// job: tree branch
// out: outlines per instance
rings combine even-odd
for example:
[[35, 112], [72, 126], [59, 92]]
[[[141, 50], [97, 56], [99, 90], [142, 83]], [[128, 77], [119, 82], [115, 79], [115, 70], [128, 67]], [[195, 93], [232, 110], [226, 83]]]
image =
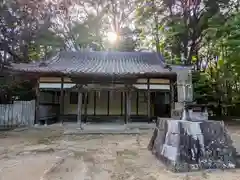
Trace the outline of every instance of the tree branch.
[[1, 38], [0, 43], [0, 50], [4, 51], [11, 55], [13, 58], [19, 62], [23, 62], [25, 61], [14, 52], [10, 49], [7, 43], [4, 43], [4, 42]]

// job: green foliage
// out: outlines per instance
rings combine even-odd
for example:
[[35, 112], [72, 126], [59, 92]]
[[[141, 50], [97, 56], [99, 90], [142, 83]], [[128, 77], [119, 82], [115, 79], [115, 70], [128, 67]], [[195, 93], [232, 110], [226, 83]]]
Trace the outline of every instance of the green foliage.
[[[199, 103], [208, 103], [213, 104], [215, 114], [220, 115], [231, 115], [236, 114], [240, 115], [237, 111], [232, 111], [234, 108], [239, 107], [240, 93], [240, 88], [239, 84], [240, 78], [240, 37], [239, 28], [240, 20], [239, 5], [236, 1], [224, 0], [211, 1], [213, 0], [196, 1], [192, 6], [188, 6], [179, 0], [173, 1], [143, 0], [139, 0], [137, 17], [139, 26], [143, 29], [142, 38], [151, 35], [153, 40], [148, 41], [148, 44], [154, 44], [160, 47], [162, 53], [166, 59], [167, 63], [172, 64], [181, 64], [181, 57], [183, 56], [185, 63], [194, 65], [195, 71], [193, 78], [194, 84], [194, 99]], [[178, 9], [176, 12], [176, 4], [178, 4]], [[158, 27], [157, 32], [155, 27]]]
[[139, 33], [138, 31], [134, 31], [127, 27], [123, 28], [122, 27], [120, 34], [120, 38], [118, 44], [119, 42], [117, 49], [119, 51], [123, 51], [128, 52], [126, 51], [132, 52], [130, 51], [135, 51], [137, 44], [137, 40], [138, 40], [137, 38]]
[[[26, 62], [39, 58], [38, 52], [41, 48], [37, 42], [43, 41], [42, 35], [48, 33], [51, 26], [51, 19], [54, 15], [56, 6], [48, 1], [32, 1], [28, 0], [22, 1], [12, 1], [14, 0], [5, 1], [1, 0], [0, 3], [0, 36], [0, 50], [6, 54], [4, 57], [4, 61]], [[48, 39], [43, 43], [52, 42], [56, 42], [50, 39], [48, 35]]]
[[22, 100], [27, 101], [31, 100], [35, 98], [35, 92], [34, 87], [35, 81], [24, 80], [21, 78], [17, 79], [19, 80], [13, 79], [15, 78], [11, 76], [7, 76], [5, 73], [5, 76], [1, 76], [0, 79], [0, 103], [10, 103], [14, 100]]
[[[205, 41], [212, 45], [207, 47], [211, 56], [209, 56], [208, 62], [208, 66], [205, 70], [204, 74], [208, 79], [207, 83], [210, 84], [210, 88], [207, 93], [209, 98], [206, 100], [209, 102], [214, 102], [216, 107], [218, 107], [217, 112], [221, 115], [240, 115], [238, 111], [232, 110], [239, 106], [240, 93], [239, 90], [239, 74], [240, 72], [239, 65], [240, 52], [239, 54], [240, 42], [240, 36], [238, 36], [239, 33], [237, 28], [240, 22], [239, 13], [234, 13], [230, 16], [226, 18], [225, 22], [219, 21], [219, 24], [217, 25], [216, 21], [209, 25], [209, 29], [206, 30]], [[199, 81], [195, 90], [205, 92], [201, 85], [201, 81]]]
[[100, 25], [101, 20], [102, 19], [98, 17], [93, 15], [89, 15], [87, 19], [83, 22], [74, 22], [72, 27], [71, 27], [69, 32], [67, 36], [68, 38], [68, 39], [72, 41], [76, 49], [90, 47], [92, 47], [93, 43], [96, 46], [95, 49], [101, 49], [102, 45], [102, 38], [100, 35], [99, 30], [101, 27], [101, 23]]

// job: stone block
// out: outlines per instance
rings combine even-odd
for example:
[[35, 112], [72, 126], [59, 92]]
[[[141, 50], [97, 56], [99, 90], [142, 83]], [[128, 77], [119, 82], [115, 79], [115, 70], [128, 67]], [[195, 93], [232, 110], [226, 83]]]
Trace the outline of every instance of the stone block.
[[194, 121], [176, 120], [160, 120], [157, 124], [150, 142], [148, 147], [150, 151], [173, 171], [176, 172], [185, 172], [203, 169], [210, 169], [221, 168], [219, 169], [236, 168], [236, 159], [237, 155], [236, 150], [233, 146], [232, 141], [225, 128], [223, 123], [208, 120], [208, 121]]

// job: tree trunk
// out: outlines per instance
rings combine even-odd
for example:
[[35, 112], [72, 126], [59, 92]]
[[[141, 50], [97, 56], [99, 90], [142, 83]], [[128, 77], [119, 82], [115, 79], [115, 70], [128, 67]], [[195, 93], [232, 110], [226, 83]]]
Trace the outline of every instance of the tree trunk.
[[155, 24], [155, 38], [156, 48], [156, 52], [160, 53], [160, 41], [158, 31], [159, 30], [158, 19], [157, 15], [156, 14], [154, 18]]

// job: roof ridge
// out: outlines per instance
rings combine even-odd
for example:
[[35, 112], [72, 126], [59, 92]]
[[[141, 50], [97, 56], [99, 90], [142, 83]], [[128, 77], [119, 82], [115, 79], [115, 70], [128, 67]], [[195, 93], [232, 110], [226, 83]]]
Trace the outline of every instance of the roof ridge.
[[157, 52], [147, 52], [131, 51], [79, 51], [65, 50], [66, 51], [61, 51], [57, 53], [104, 53], [108, 54], [115, 53], [122, 54], [120, 53], [131, 54], [135, 53], [140, 54], [154, 54]]

